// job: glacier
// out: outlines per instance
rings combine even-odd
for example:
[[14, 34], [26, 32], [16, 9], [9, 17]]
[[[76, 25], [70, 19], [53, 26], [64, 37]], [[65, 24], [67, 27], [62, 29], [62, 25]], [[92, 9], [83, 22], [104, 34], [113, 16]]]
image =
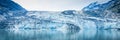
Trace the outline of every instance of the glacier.
[[[27, 11], [24, 9], [20, 7], [20, 8], [22, 11], [16, 9], [16, 11], [10, 11], [9, 9], [9, 12], [5, 13], [2, 14], [1, 12], [0, 17], [0, 29], [13, 29], [18, 30], [16, 29], [20, 30], [18, 29], [31, 30], [104, 30], [115, 29], [119, 30], [120, 28], [120, 9], [119, 11], [120, 7], [119, 9], [120, 5], [119, 7], [120, 1], [118, 0], [112, 0], [106, 3], [100, 4], [99, 4], [96, 2], [92, 3], [86, 7], [84, 7], [81, 11], [73, 10], [57, 11]], [[1, 9], [1, 5], [0, 7]], [[117, 5], [119, 6], [116, 6]]]
[[28, 11], [26, 9], [22, 7], [18, 4], [16, 3], [12, 0], [0, 0], [0, 15], [7, 14], [10, 12], [12, 12], [13, 14], [13, 12], [17, 14], [24, 14]]
[[24, 16], [11, 16], [8, 21], [6, 18], [2, 17], [0, 18], [3, 18], [1, 22], [2, 24], [0, 25], [4, 25], [8, 26], [4, 28], [11, 29], [35, 29], [33, 30], [48, 29], [48, 30], [51, 29], [49, 30], [54, 29], [60, 30], [59, 29], [61, 30], [66, 29], [64, 30], [68, 29], [66, 30], [72, 30], [73, 29], [77, 30], [84, 29], [82, 30], [86, 29], [85, 30], [89, 29], [93, 30], [96, 29], [100, 29], [100, 30], [104, 29], [102, 30], [106, 29], [110, 29], [119, 28], [120, 25], [119, 24], [120, 20], [119, 22], [119, 19], [105, 18], [92, 17], [83, 13], [84, 12], [78, 11], [73, 11], [73, 13], [68, 15], [63, 13], [64, 12], [55, 12], [41, 11], [30, 11]]

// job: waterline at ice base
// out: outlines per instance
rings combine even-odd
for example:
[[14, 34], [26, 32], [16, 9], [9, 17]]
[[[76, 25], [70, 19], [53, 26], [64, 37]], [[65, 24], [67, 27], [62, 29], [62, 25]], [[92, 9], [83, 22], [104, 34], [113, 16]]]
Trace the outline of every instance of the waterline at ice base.
[[0, 40], [120, 40], [120, 33], [119, 35], [120, 31], [120, 0], [109, 0], [108, 2], [102, 3], [96, 2], [98, 1], [90, 3], [89, 5], [85, 7], [80, 10], [72, 10], [56, 11], [31, 11], [27, 10], [21, 6], [13, 0], [0, 0]]

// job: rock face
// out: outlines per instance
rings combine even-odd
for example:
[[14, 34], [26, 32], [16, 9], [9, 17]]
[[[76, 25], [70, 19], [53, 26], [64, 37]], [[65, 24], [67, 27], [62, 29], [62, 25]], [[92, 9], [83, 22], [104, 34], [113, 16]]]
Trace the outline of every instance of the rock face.
[[113, 2], [113, 6], [112, 4], [107, 10], [111, 10], [111, 11], [116, 13], [120, 13], [120, 0], [114, 0], [110, 2]]
[[0, 0], [0, 14], [3, 15], [3, 13], [13, 12], [16, 13], [21, 13], [19, 12], [23, 13], [27, 11], [26, 10], [16, 3], [11, 0]]
[[113, 1], [113, 5], [112, 5], [108, 8], [107, 9], [107, 10], [112, 11], [117, 19], [120, 19], [120, 0], [113, 0], [112, 3]]
[[[112, 0], [106, 3], [100, 4], [99, 4], [96, 2], [92, 3], [86, 7], [85, 8], [84, 7], [82, 11], [90, 16], [98, 17], [102, 18], [109, 17], [114, 18], [112, 17], [113, 15], [115, 19], [116, 17], [119, 18], [120, 14], [120, 0]], [[109, 16], [108, 17], [108, 15], [109, 15]], [[118, 15], [119, 15], [119, 16], [118, 17]]]

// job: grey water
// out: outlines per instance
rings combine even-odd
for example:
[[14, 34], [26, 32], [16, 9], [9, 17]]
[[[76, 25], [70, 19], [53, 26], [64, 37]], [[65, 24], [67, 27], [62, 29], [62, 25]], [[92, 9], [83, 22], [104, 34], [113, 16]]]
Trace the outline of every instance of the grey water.
[[51, 30], [0, 30], [0, 40], [120, 40], [120, 31], [106, 30], [86, 30], [72, 31], [65, 31]]

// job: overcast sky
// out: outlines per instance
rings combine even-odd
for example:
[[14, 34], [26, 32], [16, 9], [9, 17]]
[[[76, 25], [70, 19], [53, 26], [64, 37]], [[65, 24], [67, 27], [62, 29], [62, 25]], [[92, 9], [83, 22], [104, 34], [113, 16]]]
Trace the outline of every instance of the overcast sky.
[[84, 7], [90, 4], [90, 3], [98, 1], [100, 3], [104, 3], [110, 1], [108, 0], [12, 0], [14, 1], [23, 7], [28, 10], [32, 10], [36, 11], [34, 10], [41, 11], [57, 11], [70, 10], [80, 10]]

